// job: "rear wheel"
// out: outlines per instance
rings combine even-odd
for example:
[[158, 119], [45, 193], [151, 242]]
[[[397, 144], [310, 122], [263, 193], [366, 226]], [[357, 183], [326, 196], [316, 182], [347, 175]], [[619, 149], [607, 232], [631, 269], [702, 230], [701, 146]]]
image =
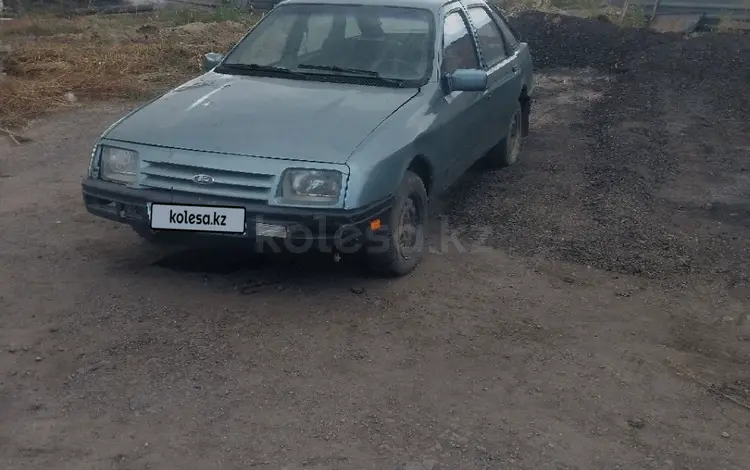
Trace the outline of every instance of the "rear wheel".
[[517, 162], [521, 152], [523, 133], [523, 115], [521, 103], [517, 101], [514, 113], [508, 128], [505, 132], [505, 137], [488, 153], [487, 157], [489, 164], [493, 167], [506, 167], [512, 165]]
[[387, 221], [387, 225], [378, 234], [381, 242], [367, 247], [366, 257], [369, 265], [375, 272], [383, 276], [392, 277], [403, 276], [413, 271], [423, 258], [426, 244], [425, 239], [427, 212], [427, 193], [423, 182], [420, 177], [408, 170], [403, 179]]

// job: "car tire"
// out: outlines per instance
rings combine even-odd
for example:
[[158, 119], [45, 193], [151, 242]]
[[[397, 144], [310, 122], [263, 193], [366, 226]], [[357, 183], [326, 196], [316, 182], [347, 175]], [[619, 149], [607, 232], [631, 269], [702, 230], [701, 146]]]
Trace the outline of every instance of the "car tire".
[[[415, 173], [407, 171], [402, 180], [387, 221], [383, 221], [386, 226], [376, 233], [381, 243], [369, 245], [365, 254], [367, 263], [376, 274], [386, 277], [398, 277], [403, 276], [413, 271], [423, 258], [426, 249], [427, 209], [428, 202], [427, 193], [422, 179]], [[406, 238], [413, 238], [406, 243]]]
[[488, 154], [488, 162], [492, 168], [497, 168], [508, 167], [517, 162], [521, 152], [523, 136], [523, 122], [524, 117], [521, 103], [517, 101], [515, 110], [508, 129], [506, 131], [505, 136]]

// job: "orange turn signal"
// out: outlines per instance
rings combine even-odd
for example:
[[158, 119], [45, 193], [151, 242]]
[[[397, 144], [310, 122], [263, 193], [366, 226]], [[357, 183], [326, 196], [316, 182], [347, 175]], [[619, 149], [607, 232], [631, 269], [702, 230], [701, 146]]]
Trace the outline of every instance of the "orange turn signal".
[[375, 219], [370, 222], [370, 229], [374, 231], [378, 230], [381, 226], [381, 220], [379, 219]]

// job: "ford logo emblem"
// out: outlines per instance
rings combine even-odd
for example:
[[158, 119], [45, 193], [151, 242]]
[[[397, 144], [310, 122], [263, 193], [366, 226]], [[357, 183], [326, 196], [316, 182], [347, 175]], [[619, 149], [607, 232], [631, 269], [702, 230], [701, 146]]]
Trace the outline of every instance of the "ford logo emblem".
[[206, 185], [215, 183], [214, 182], [214, 178], [212, 176], [204, 174], [198, 174], [192, 177], [192, 181], [198, 184]]

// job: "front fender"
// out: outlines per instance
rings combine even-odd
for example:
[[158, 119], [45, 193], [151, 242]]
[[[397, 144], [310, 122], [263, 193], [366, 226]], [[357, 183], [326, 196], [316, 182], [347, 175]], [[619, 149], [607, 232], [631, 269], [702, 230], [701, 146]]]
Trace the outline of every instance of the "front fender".
[[345, 208], [350, 209], [361, 207], [377, 202], [392, 196], [397, 192], [404, 174], [409, 164], [416, 154], [411, 144], [382, 158], [372, 161], [358, 161], [349, 163], [350, 170], [345, 199]]
[[429, 129], [430, 123], [434, 121], [434, 116], [427, 113], [428, 109], [424, 89], [384, 122], [360, 144], [347, 162], [350, 172], [344, 204], [346, 208], [356, 208], [380, 201], [395, 194], [400, 186], [402, 178], [410, 163], [416, 156], [422, 154], [417, 146], [421, 136]]

